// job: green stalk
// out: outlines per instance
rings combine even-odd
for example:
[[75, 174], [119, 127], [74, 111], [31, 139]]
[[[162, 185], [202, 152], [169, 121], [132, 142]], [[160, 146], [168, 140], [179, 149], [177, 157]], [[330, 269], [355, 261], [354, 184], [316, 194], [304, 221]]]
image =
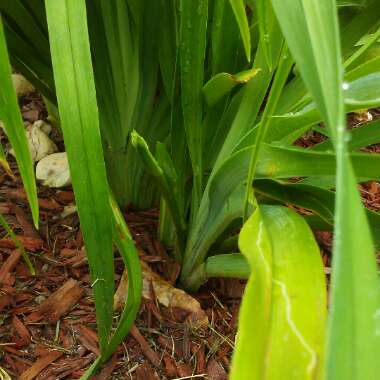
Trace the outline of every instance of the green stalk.
[[239, 253], [229, 253], [227, 254], [223, 254], [210, 256], [208, 259], [194, 270], [189, 278], [188, 282], [190, 285], [187, 290], [193, 291], [197, 290], [204, 283], [210, 278], [231, 278], [248, 279], [251, 272], [248, 262], [245, 256]]
[[254, 147], [253, 148], [248, 172], [246, 189], [244, 203], [243, 219], [246, 221], [248, 217], [249, 198], [251, 193], [251, 189], [259, 157], [265, 137], [271, 123], [273, 115], [281, 95], [282, 90], [285, 84], [293, 64], [293, 60], [288, 50], [287, 44], [284, 43], [279, 60], [279, 62], [272, 87], [269, 96], [268, 102], [266, 106], [260, 123], [257, 129], [257, 133]]
[[178, 201], [175, 197], [167, 177], [155, 158], [152, 154], [146, 142], [136, 131], [132, 131], [131, 136], [132, 145], [136, 148], [149, 174], [151, 174], [156, 180], [169, 211], [172, 217], [172, 219], [176, 232], [178, 248], [176, 258], [179, 262], [183, 261], [181, 255], [185, 248], [186, 230], [186, 224], [180, 209]]

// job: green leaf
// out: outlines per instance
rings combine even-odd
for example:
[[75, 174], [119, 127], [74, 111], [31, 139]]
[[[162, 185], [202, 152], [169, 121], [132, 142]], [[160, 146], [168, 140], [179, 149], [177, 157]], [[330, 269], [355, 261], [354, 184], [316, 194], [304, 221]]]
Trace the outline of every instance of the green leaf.
[[250, 34], [249, 25], [245, 9], [245, 0], [229, 0], [237, 22], [240, 30], [240, 33], [243, 43], [247, 60], [249, 63], [251, 60], [251, 38]]
[[166, 26], [161, 29], [159, 44], [159, 54], [160, 68], [165, 90], [168, 98], [171, 100], [173, 91], [173, 85], [175, 78], [175, 71], [177, 52], [178, 36], [176, 10], [176, 1], [174, 0], [166, 1], [168, 0], [160, 0], [161, 14], [162, 16], [160, 22]]
[[[380, 120], [375, 120], [365, 124], [351, 130], [350, 136], [350, 140], [348, 142], [348, 150], [356, 150], [367, 147], [370, 145], [378, 143], [380, 140]], [[321, 151], [332, 150], [332, 143], [330, 139], [322, 142], [311, 148], [314, 150]]]
[[[239, 107], [232, 116], [232, 119], [226, 125], [227, 129], [224, 135], [218, 135], [221, 140], [222, 145], [218, 152], [216, 161], [213, 170], [215, 171], [231, 153], [238, 142], [252, 127], [255, 123], [266, 94], [270, 85], [273, 73], [268, 66], [263, 49], [262, 43], [260, 42], [254, 59], [253, 68], [260, 70], [242, 89], [241, 92], [236, 95], [231, 103], [232, 111], [237, 106]], [[283, 43], [281, 32], [278, 28], [273, 30], [269, 37], [269, 42], [273, 49], [273, 57], [277, 62]], [[237, 104], [234, 103], [236, 100]]]
[[380, 28], [378, 28], [378, 30], [370, 36], [369, 37], [362, 45], [359, 49], [346, 60], [344, 66], [346, 70], [353, 65], [354, 62], [356, 61], [367, 52], [370, 48], [372, 46], [379, 40], [380, 36]]
[[192, 273], [188, 282], [192, 284], [196, 289], [209, 279], [214, 277], [219, 278], [233, 278], [248, 279], [250, 272], [250, 268], [245, 256], [239, 253], [230, 253], [226, 254], [221, 254], [210, 256]]
[[205, 272], [206, 278], [219, 277], [227, 278], [229, 277], [234, 278], [238, 278], [247, 279], [250, 274], [250, 267], [248, 262], [245, 256], [239, 253], [231, 253], [227, 254], [223, 254], [215, 255], [208, 257], [205, 263]]
[[[278, 114], [273, 116], [271, 127], [268, 131], [266, 141], [281, 141], [285, 143], [292, 143], [312, 126], [322, 121], [322, 115], [316, 107], [315, 103], [310, 103], [301, 109], [295, 112], [291, 112], [280, 115]], [[359, 77], [352, 81], [344, 82], [344, 96], [346, 112], [352, 112], [375, 107], [380, 105], [380, 98], [378, 89], [380, 85], [380, 76], [379, 72], [375, 72]], [[246, 138], [253, 142], [254, 140], [247, 133]], [[250, 134], [256, 133], [253, 129]]]
[[40, 0], [31, 0], [27, 2], [18, 0], [0, 0], [0, 11], [3, 16], [5, 32], [12, 66], [30, 81], [36, 89], [37, 89], [52, 102], [56, 102], [54, 91], [54, 84], [49, 45], [47, 33], [46, 17], [44, 11], [44, 2]]
[[341, 36], [342, 49], [344, 57], [347, 59], [357, 49], [356, 45], [358, 41], [366, 35], [374, 30], [378, 26], [378, 22], [380, 14], [380, 9], [377, 0], [366, 0], [366, 6], [362, 8], [355, 12], [355, 16], [350, 19], [345, 25], [342, 25]]
[[121, 315], [118, 321], [117, 326], [106, 348], [87, 370], [83, 376], [82, 374], [81, 380], [86, 380], [90, 379], [100, 366], [106, 362], [111, 356], [119, 345], [127, 335], [135, 319], [141, 303], [142, 287], [142, 275], [140, 261], [133, 239], [125, 222], [124, 217], [120, 210], [110, 189], [109, 190], [109, 200], [112, 213], [112, 221], [114, 226], [113, 233], [113, 238], [114, 242], [117, 247], [122, 258], [128, 275], [128, 285], [126, 301]]
[[337, 0], [337, 5], [341, 7], [362, 7], [366, 5], [367, 1], [368, 0]]
[[242, 48], [240, 38], [240, 31], [235, 16], [230, 7], [229, 0], [220, 0], [214, 1], [211, 29], [211, 71], [213, 76], [221, 72], [235, 72], [237, 69], [238, 58], [240, 61], [241, 52]]
[[29, 45], [33, 46], [34, 50], [34, 55], [40, 57], [38, 58], [50, 65], [49, 45], [47, 36], [44, 29], [45, 25], [40, 22], [37, 22], [33, 14], [29, 11], [27, 6], [20, 0], [0, 0], [0, 10], [7, 18], [11, 19], [13, 23], [17, 24], [18, 28], [18, 31]]
[[277, 20], [273, 11], [270, 1], [264, 0], [257, 0], [256, 3], [257, 10], [260, 35], [260, 38], [267, 61], [268, 66], [272, 70], [275, 63], [272, 50], [273, 48], [270, 43], [270, 39], [269, 37], [273, 29], [274, 24], [277, 24]]
[[141, 303], [142, 287], [142, 275], [140, 261], [138, 253], [135, 244], [126, 224], [123, 216], [114, 198], [110, 195], [110, 202], [112, 213], [113, 221], [115, 225], [114, 232], [114, 241], [121, 255], [128, 274], [128, 288], [126, 302], [118, 323], [117, 327], [111, 338], [106, 350], [102, 358], [102, 362], [108, 360], [116, 349], [126, 336], [135, 319]]
[[279, 61], [265, 108], [259, 125], [257, 128], [257, 132], [254, 146], [252, 149], [247, 178], [247, 186], [244, 201], [244, 205], [243, 220], [245, 221], [248, 216], [248, 205], [251, 192], [251, 185], [253, 181], [263, 144], [267, 132], [270, 127], [272, 117], [274, 113], [282, 91], [287, 79], [293, 64], [293, 60], [289, 53], [287, 45], [284, 44], [281, 52]]
[[21, 115], [18, 105], [17, 97], [13, 85], [11, 78], [11, 70], [2, 22], [0, 17], [0, 118], [4, 123], [7, 135], [16, 155], [16, 159], [20, 173], [26, 192], [31, 209], [34, 225], [38, 228], [38, 207], [37, 192], [34, 174], [34, 170], [29, 148]]
[[[209, 182], [203, 197], [196, 223], [190, 232], [186, 249], [181, 281], [186, 285], [186, 279], [192, 271], [203, 262], [211, 245], [230, 221], [242, 216], [242, 209], [241, 200], [243, 196], [240, 192], [246, 178], [246, 171], [251, 157], [252, 145], [234, 153], [220, 165]], [[327, 177], [334, 178], [336, 170], [334, 165], [336, 158], [333, 152], [315, 152], [306, 149], [288, 148], [264, 144], [262, 150], [256, 172], [256, 179], [272, 178], [307, 177]], [[371, 154], [355, 153], [351, 155], [355, 170], [363, 181], [380, 178], [379, 168], [380, 156]]]
[[291, 379], [321, 379], [324, 342], [324, 333], [327, 307], [326, 302], [326, 287], [323, 266], [319, 250], [312, 233], [304, 220], [293, 210], [279, 206], [259, 206], [240, 231], [239, 244], [240, 249], [247, 259], [251, 268], [251, 274], [244, 294], [240, 311], [237, 343], [233, 358], [230, 378], [234, 380]]
[[217, 74], [210, 79], [203, 87], [203, 93], [205, 97], [206, 101], [209, 106], [215, 105], [218, 101], [232, 90], [236, 86], [240, 84], [244, 84], [250, 81], [261, 69], [253, 68], [236, 74], [222, 73]]
[[373, 57], [369, 58], [371, 59], [366, 60], [357, 66], [353, 69], [346, 73], [345, 77], [346, 81], [350, 82], [370, 74], [375, 73], [380, 71], [380, 56], [377, 56]]
[[[261, 158], [258, 163], [256, 178], [278, 178], [332, 176], [336, 176], [336, 169], [334, 165], [336, 158], [335, 154], [331, 151], [325, 152], [319, 152], [307, 149], [289, 148], [273, 145], [264, 144]], [[380, 160], [380, 156], [368, 153], [353, 153], [350, 155], [353, 165], [355, 171], [362, 182], [372, 179], [378, 179], [380, 174], [376, 168]], [[224, 177], [223, 167], [236, 172], [235, 180], [237, 184], [239, 182], [241, 174], [244, 168], [239, 169], [239, 165], [246, 164], [249, 156], [249, 148], [245, 148], [233, 154], [223, 165], [218, 172], [218, 176]], [[212, 180], [217, 183], [218, 177]]]
[[181, 9], [180, 32], [180, 62], [181, 84], [181, 95], [184, 125], [186, 133], [187, 144], [193, 171], [193, 188], [192, 215], [194, 215], [199, 206], [202, 190], [203, 164], [202, 163], [202, 92], [204, 77], [204, 64], [206, 48], [206, 35], [208, 11], [208, 0], [180, 0]]
[[168, 105], [163, 89], [160, 89], [160, 96], [156, 98], [158, 86], [159, 66], [158, 42], [161, 34], [159, 29], [161, 5], [159, 0], [129, 1], [112, 1], [94, 0], [88, 3], [88, 12], [92, 54], [98, 100], [101, 133], [105, 141], [104, 148], [109, 183], [119, 204], [125, 206], [131, 203], [138, 207], [144, 208], [151, 207], [156, 199], [156, 190], [152, 184], [147, 182], [143, 168], [138, 159], [136, 150], [129, 144], [128, 136], [133, 127], [146, 137], [149, 143], [166, 135], [167, 129], [154, 126], [157, 113], [161, 113], [163, 106]]
[[75, 196], [92, 277], [101, 352], [104, 352], [108, 342], [112, 319], [112, 313], [114, 282], [111, 216], [108, 195], [107, 181], [100, 134], [98, 113], [87, 26], [86, 6], [84, 0], [65, 0], [59, 1], [45, 0], [46, 7], [50, 42], [57, 96], [61, 122]]
[[3, 168], [6, 173], [10, 176], [13, 177], [13, 174], [8, 162], [6, 158], [6, 156], [3, 148], [0, 142], [0, 164]]
[[182, 253], [185, 246], [186, 226], [185, 221], [180, 209], [178, 200], [174, 191], [175, 181], [173, 173], [175, 169], [167, 164], [165, 172], [152, 154], [146, 142], [136, 131], [132, 131], [131, 138], [132, 145], [136, 148], [146, 169], [150, 175], [154, 177], [165, 201], [171, 215], [176, 231], [180, 252]]
[[[271, 0], [284, 35], [303, 79], [319, 108], [324, 120], [330, 125], [339, 117], [340, 118], [343, 111], [341, 82], [342, 78], [342, 68], [340, 64], [340, 51], [337, 30], [335, 0], [323, 0], [319, 2], [315, 0], [298, 0], [294, 1], [286, 0]], [[334, 107], [328, 102], [337, 96], [333, 101]]]
[[[266, 202], [271, 201], [276, 201], [287, 205], [291, 204], [313, 212], [314, 216], [322, 219], [325, 224], [327, 223], [327, 230], [331, 230], [331, 228], [334, 224], [334, 205], [335, 192], [315, 186], [301, 183], [292, 183], [276, 180], [264, 180], [255, 180], [254, 185], [256, 193], [260, 201]], [[367, 209], [366, 211], [373, 238], [377, 247], [380, 248], [380, 214], [376, 212]]]
[[347, 151], [347, 134], [345, 126], [345, 116], [343, 90], [348, 86], [343, 84], [343, 73], [336, 4], [334, 0], [271, 0], [284, 34], [302, 77], [330, 131], [336, 152], [337, 165], [335, 215], [335, 227], [332, 274], [331, 305], [328, 333], [327, 354], [325, 377], [333, 380], [346, 379], [374, 379], [380, 377], [380, 369], [376, 360], [380, 355], [380, 340], [378, 316], [380, 305], [380, 289], [373, 244], [366, 216], [357, 189], [356, 179], [350, 158]]
[[380, 97], [378, 89], [380, 84], [380, 73], [378, 72], [364, 76], [349, 83], [345, 82], [343, 84], [344, 94], [344, 100], [347, 107], [349, 111], [357, 109], [365, 109], [378, 106], [380, 103]]

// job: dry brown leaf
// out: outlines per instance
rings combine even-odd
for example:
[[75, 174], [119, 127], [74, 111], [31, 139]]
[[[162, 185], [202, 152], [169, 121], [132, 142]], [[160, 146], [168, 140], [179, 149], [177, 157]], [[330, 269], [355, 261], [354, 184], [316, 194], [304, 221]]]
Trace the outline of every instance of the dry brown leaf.
[[[185, 310], [184, 311], [189, 314], [186, 320], [190, 325], [190, 326], [195, 328], [206, 327], [208, 324], [208, 317], [197, 300], [182, 290], [174, 287], [169, 283], [161, 278], [158, 274], [154, 273], [146, 263], [142, 262], [141, 261], [143, 281], [143, 299], [152, 300], [151, 286], [152, 286], [157, 300], [160, 304], [168, 308]], [[114, 310], [121, 310], [125, 302], [128, 285], [127, 271], [125, 270], [123, 274], [118, 288], [115, 294], [114, 301]]]

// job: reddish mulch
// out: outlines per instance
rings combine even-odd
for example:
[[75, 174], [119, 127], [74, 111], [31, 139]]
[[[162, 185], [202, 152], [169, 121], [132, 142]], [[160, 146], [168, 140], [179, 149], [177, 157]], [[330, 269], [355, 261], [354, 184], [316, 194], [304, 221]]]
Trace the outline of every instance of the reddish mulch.
[[[0, 167], [0, 210], [25, 248], [36, 270], [36, 276], [32, 276], [14, 243], [0, 227], [0, 364], [13, 379], [32, 380], [78, 379], [94, 361], [99, 352], [90, 278], [77, 213], [62, 217], [65, 206], [73, 205], [74, 197], [71, 188], [56, 190], [39, 186], [40, 226], [39, 232], [33, 227], [26, 197], [13, 158], [8, 157], [16, 178], [9, 178]], [[94, 379], [171, 379], [193, 376], [197, 378], [226, 379], [235, 337], [238, 309], [244, 284], [236, 280], [213, 280], [195, 295], [208, 316], [211, 325], [205, 330], [192, 331], [184, 321], [187, 316], [182, 310], [168, 310], [152, 301], [143, 300], [138, 317], [132, 330], [112, 358]], [[141, 258], [168, 281], [173, 283], [178, 274], [178, 267], [156, 237], [158, 218], [157, 210], [139, 212], [127, 210], [126, 219], [138, 247]], [[41, 97], [37, 94], [30, 94], [20, 101], [24, 121], [31, 123], [47, 116]], [[120, 280], [124, 268], [121, 257], [115, 256], [116, 282]], [[54, 130], [53, 141], [63, 150], [62, 137]], [[6, 136], [0, 130], [0, 140], [7, 145]]]
[[[0, 364], [13, 378], [26, 379], [74, 379], [80, 377], [99, 353], [90, 279], [80, 231], [78, 218], [76, 213], [63, 218], [60, 215], [64, 208], [73, 201], [72, 189], [56, 190], [41, 187], [39, 191], [41, 227], [37, 232], [32, 225], [26, 199], [19, 180], [11, 180], [1, 171], [0, 178], [0, 209], [16, 234], [22, 241], [37, 271], [37, 276], [31, 276], [19, 252], [9, 238], [0, 238]], [[214, 280], [209, 287], [204, 287], [196, 296], [209, 317], [210, 327], [204, 331], [191, 331], [183, 321], [184, 317], [180, 310], [166, 310], [149, 301], [143, 301], [135, 326], [113, 357], [94, 379], [172, 379], [186, 376], [207, 374], [209, 379], [226, 379], [233, 346], [238, 308], [243, 287], [239, 281]], [[160, 273], [169, 265], [175, 269], [164, 248], [155, 238], [157, 226], [157, 210], [146, 212], [128, 211], [127, 220], [141, 253], [141, 257]], [[121, 259], [118, 255], [115, 259], [118, 280], [124, 268]]]
[[[10, 179], [0, 168], [0, 210], [25, 247], [38, 275], [32, 276], [11, 239], [4, 237], [5, 233], [0, 228], [0, 364], [14, 379], [33, 380], [78, 379], [92, 363], [99, 353], [90, 278], [77, 213], [61, 217], [64, 207], [73, 203], [74, 197], [71, 188], [56, 190], [39, 187], [40, 221], [40, 230], [36, 231], [32, 224], [25, 194], [18, 176]], [[184, 321], [185, 316], [181, 310], [168, 310], [152, 301], [143, 300], [138, 317], [131, 331], [110, 360], [93, 379], [161, 379], [192, 378], [226, 379], [229, 367], [235, 338], [238, 310], [244, 283], [236, 280], [220, 280], [211, 280], [195, 296], [209, 317], [210, 325], [206, 330], [192, 331]], [[126, 211], [126, 219], [140, 252], [141, 258], [168, 281], [172, 283], [178, 274], [178, 268], [156, 237], [158, 218], [157, 210], [138, 212], [131, 209]], [[30, 122], [47, 117], [39, 96], [32, 95], [21, 102], [24, 119]], [[372, 182], [360, 186], [366, 206], [375, 210], [380, 209], [380, 184]], [[329, 268], [332, 236], [330, 232], [318, 232], [316, 236], [320, 244], [327, 273]], [[312, 132], [301, 138], [297, 144], [306, 147], [323, 141], [322, 135]], [[121, 257], [115, 256], [116, 280], [120, 279], [123, 269]], [[62, 148], [62, 140], [58, 137], [53, 139]], [[10, 160], [16, 174], [14, 162]]]

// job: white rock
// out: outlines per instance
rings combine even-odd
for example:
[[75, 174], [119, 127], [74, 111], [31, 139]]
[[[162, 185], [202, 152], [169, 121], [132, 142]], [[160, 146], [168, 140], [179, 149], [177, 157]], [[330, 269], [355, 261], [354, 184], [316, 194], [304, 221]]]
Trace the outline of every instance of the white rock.
[[34, 91], [35, 90], [32, 84], [20, 74], [12, 74], [12, 80], [16, 93], [18, 97], [24, 96]]
[[[58, 151], [58, 149], [55, 144], [43, 130], [51, 131], [51, 126], [43, 121], [39, 120], [32, 125], [26, 128], [26, 135], [28, 142], [31, 155], [33, 162], [38, 162], [43, 158], [49, 155]], [[9, 153], [15, 156], [14, 150], [12, 148]]]
[[66, 152], [55, 153], [48, 156], [39, 161], [36, 167], [36, 179], [42, 181], [43, 185], [57, 188], [67, 186], [71, 184], [71, 179], [68, 162], [67, 155]]
[[38, 120], [34, 122], [33, 126], [40, 128], [45, 134], [50, 135], [50, 134], [52, 130], [52, 126], [49, 124], [42, 120]]

